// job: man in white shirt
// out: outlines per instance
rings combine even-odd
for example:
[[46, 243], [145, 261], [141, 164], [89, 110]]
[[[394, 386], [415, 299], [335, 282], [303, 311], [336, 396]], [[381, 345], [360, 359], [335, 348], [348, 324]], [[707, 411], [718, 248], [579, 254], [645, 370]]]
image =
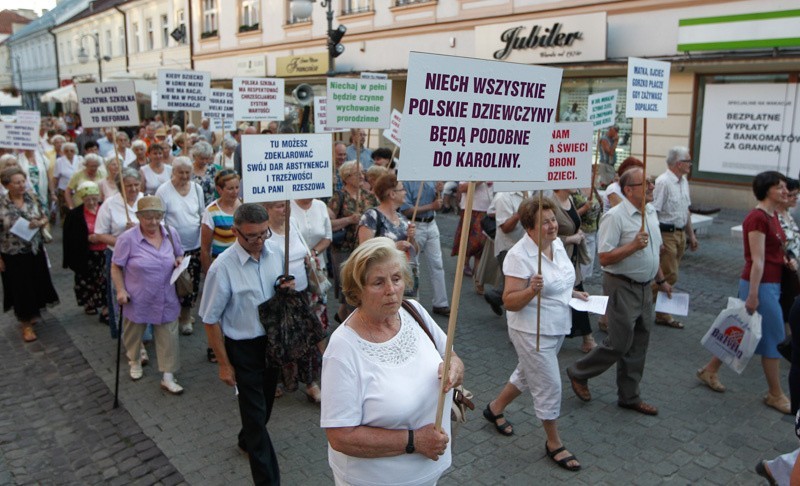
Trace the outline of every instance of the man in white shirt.
[[[687, 177], [691, 172], [692, 160], [687, 147], [676, 146], [669, 151], [666, 159], [667, 170], [656, 179], [653, 205], [657, 212], [663, 245], [660, 257], [660, 268], [669, 284], [674, 286], [678, 279], [679, 266], [688, 242], [691, 251], [698, 249], [698, 242], [691, 225], [691, 215], [689, 208], [691, 202]], [[655, 317], [656, 324], [679, 329], [684, 327], [682, 323], [676, 320], [670, 314], [658, 312]], [[654, 288], [654, 300], [658, 291]]]
[[518, 209], [523, 199], [523, 192], [496, 192], [489, 211], [490, 215], [494, 209], [496, 225], [496, 233], [494, 243], [494, 255], [498, 262], [501, 274], [499, 286], [485, 292], [484, 298], [490, 305], [494, 313], [499, 316], [503, 316], [503, 302], [502, 297], [504, 289], [504, 283], [505, 277], [502, 271], [504, 259], [507, 253], [525, 233], [519, 221]]
[[112, 128], [104, 128], [104, 137], [99, 138], [97, 141], [99, 150], [99, 154], [104, 158], [114, 155], [114, 132]]

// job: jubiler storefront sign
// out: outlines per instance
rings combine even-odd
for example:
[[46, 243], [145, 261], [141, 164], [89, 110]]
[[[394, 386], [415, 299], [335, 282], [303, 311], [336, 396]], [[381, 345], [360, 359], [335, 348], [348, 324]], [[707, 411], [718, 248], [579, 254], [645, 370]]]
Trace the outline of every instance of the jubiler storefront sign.
[[476, 45], [476, 57], [522, 63], [542, 64], [599, 61], [606, 59], [606, 12], [563, 17], [527, 20], [516, 22], [475, 27]]

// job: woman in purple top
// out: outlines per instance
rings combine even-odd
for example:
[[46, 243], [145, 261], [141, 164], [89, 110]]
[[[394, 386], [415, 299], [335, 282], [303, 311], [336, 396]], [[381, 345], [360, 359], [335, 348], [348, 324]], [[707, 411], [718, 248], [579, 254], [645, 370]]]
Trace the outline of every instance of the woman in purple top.
[[123, 308], [124, 322], [123, 339], [130, 367], [131, 380], [139, 380], [143, 374], [139, 350], [143, 334], [148, 323], [154, 324], [154, 332], [159, 369], [163, 374], [160, 387], [172, 394], [180, 394], [184, 391], [172, 375], [179, 368], [178, 319], [180, 306], [174, 285], [169, 284], [173, 268], [179, 265], [184, 257], [178, 233], [172, 228], [168, 229], [161, 225], [164, 209], [161, 200], [154, 196], [145, 196], [138, 201], [137, 210], [138, 225], [127, 230], [117, 238], [112, 261], [111, 276], [117, 290], [117, 300]]

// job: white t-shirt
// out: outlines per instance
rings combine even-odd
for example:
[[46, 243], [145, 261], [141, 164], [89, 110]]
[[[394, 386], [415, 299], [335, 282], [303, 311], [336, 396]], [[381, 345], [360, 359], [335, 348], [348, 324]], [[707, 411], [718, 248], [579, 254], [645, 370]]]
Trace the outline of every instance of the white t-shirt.
[[[542, 258], [542, 273], [544, 281], [541, 308], [540, 331], [541, 335], [558, 336], [569, 334], [572, 326], [569, 303], [575, 282], [575, 270], [560, 239], [552, 241], [553, 257], [552, 261], [543, 253]], [[538, 247], [526, 233], [508, 252], [503, 263], [503, 271], [505, 275], [526, 280], [538, 273]], [[507, 310], [508, 327], [523, 332], [537, 334], [537, 305], [538, 297], [534, 297], [525, 307], [518, 311]]]
[[[306, 248], [297, 233], [297, 225], [293, 217], [289, 219], [291, 227], [289, 246], [289, 274], [295, 276], [295, 290], [300, 292], [305, 290], [308, 285], [307, 275], [305, 267], [305, 258], [307, 254]], [[269, 241], [273, 242], [275, 247], [280, 248], [280, 257], [283, 262], [284, 257], [285, 241], [284, 235], [279, 235], [273, 231]]]
[[[136, 209], [138, 201], [143, 195], [139, 193], [133, 205], [126, 205], [123, 201], [123, 195], [118, 193], [102, 203], [98, 211], [95, 226], [95, 234], [108, 234], [117, 237], [127, 229], [126, 206], [130, 222], [134, 224], [138, 224], [138, 219], [136, 215]], [[113, 246], [109, 245], [109, 248], [113, 250]]]
[[64, 191], [66, 190], [70, 179], [74, 173], [78, 170], [78, 166], [83, 164], [82, 163], [83, 158], [78, 155], [74, 155], [71, 162], [63, 156], [58, 157], [55, 162], [53, 176], [57, 181], [57, 189]]
[[[291, 217], [297, 225], [310, 249], [313, 249], [323, 238], [332, 239], [332, 232], [331, 223], [327, 207], [323, 202], [317, 199], [313, 199], [311, 206], [308, 210], [304, 210], [293, 201], [291, 203]], [[324, 269], [326, 264], [324, 252], [317, 256]]]
[[165, 210], [165, 223], [174, 228], [178, 232], [184, 252], [200, 249], [200, 233], [201, 217], [204, 210], [202, 188], [195, 183], [190, 181], [190, 188], [186, 196], [182, 196], [175, 188], [171, 182], [162, 184], [154, 194], [161, 199]]
[[[400, 308], [401, 328], [393, 338], [383, 343], [372, 343], [362, 339], [350, 326], [347, 320], [333, 332], [323, 358], [322, 382], [336, 385], [322, 388], [321, 428], [366, 426], [395, 430], [413, 430], [435, 422], [440, 386], [437, 372], [445, 350], [446, 336], [417, 301], [410, 301], [423, 318], [436, 343], [435, 347], [418, 323], [404, 309]], [[435, 462], [418, 453], [381, 458], [361, 458], [344, 455], [328, 446], [329, 463], [335, 474], [349, 484], [364, 486], [387, 485], [413, 485], [434, 483], [451, 464], [451, 439], [444, 454]], [[452, 393], [447, 393], [444, 408], [446, 414], [451, 409]], [[450, 419], [445, 415], [442, 425], [446, 434], [450, 435]]]
[[[492, 186], [485, 182], [476, 183], [473, 199], [473, 205], [472, 210], [477, 211], [486, 212], [491, 204], [494, 194]], [[461, 196], [459, 205], [462, 210], [466, 208], [466, 191]]]
[[509, 250], [522, 236], [525, 232], [519, 221], [511, 232], [506, 233], [499, 227], [515, 215], [523, 199], [521, 192], [504, 192], [502, 193], [496, 193], [492, 205], [494, 206], [496, 225], [497, 225], [494, 246], [494, 255], [497, 256], [500, 252]]
[[611, 194], [616, 194], [619, 198], [624, 199], [624, 196], [621, 191], [621, 188], [618, 182], [613, 182], [608, 185], [602, 198], [603, 202], [603, 213], [608, 212], [612, 207], [608, 196]]
[[149, 195], [155, 195], [158, 188], [167, 182], [170, 181], [172, 172], [172, 166], [164, 164], [162, 164], [163, 171], [158, 175], [149, 165], [142, 166], [141, 170], [145, 179], [145, 193]]

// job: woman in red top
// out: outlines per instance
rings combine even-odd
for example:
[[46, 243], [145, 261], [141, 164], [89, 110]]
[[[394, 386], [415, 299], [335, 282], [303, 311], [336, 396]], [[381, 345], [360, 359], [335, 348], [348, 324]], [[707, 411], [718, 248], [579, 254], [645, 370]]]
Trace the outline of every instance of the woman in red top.
[[[786, 258], [784, 248], [785, 236], [777, 217], [778, 210], [787, 202], [788, 194], [785, 176], [775, 171], [768, 171], [758, 174], [753, 181], [753, 192], [759, 202], [743, 221], [743, 229], [745, 264], [739, 284], [739, 298], [745, 300], [745, 309], [751, 314], [757, 311], [762, 317], [762, 337], [754, 353], [762, 355], [762, 365], [769, 390], [764, 397], [765, 404], [786, 414], [790, 414], [790, 402], [782, 390], [779, 373], [779, 354], [776, 347], [785, 337], [782, 311], [779, 303], [781, 275], [785, 265], [790, 265]], [[726, 389], [719, 381], [717, 375], [722, 362], [714, 356], [708, 364], [697, 372], [697, 377], [714, 391], [722, 392]]]

